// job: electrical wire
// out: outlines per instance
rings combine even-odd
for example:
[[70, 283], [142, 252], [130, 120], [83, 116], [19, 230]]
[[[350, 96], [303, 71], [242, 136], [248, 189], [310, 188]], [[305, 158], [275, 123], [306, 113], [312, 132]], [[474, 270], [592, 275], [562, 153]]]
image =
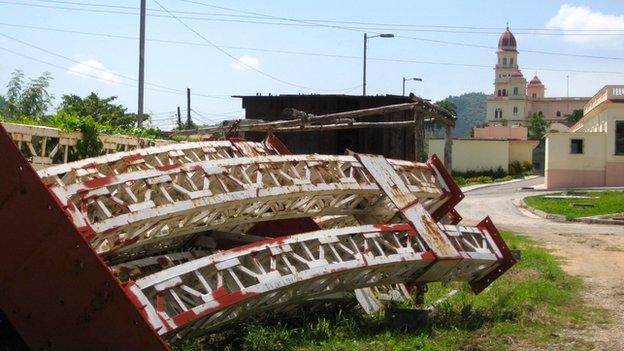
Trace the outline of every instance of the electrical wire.
[[[271, 49], [251, 47], [220, 45], [218, 46], [228, 49], [294, 55], [345, 59], [362, 60], [362, 56], [301, 51], [277, 49]], [[90, 32], [27, 25], [4, 23], [0, 22], [0, 26], [4, 26], [54, 32], [82, 35], [100, 37], [105, 37], [111, 39], [138, 40], [138, 37], [132, 36], [117, 35], [104, 33]], [[366, 60], [373, 61], [403, 63], [411, 63], [432, 65], [453, 66], [477, 68], [491, 68], [491, 65], [476, 64], [461, 62], [454, 62], [432, 61], [391, 58], [369, 57]], [[624, 71], [607, 71], [557, 68], [539, 67], [526, 67], [523, 69], [543, 71], [600, 74], [615, 74], [619, 75], [624, 74]], [[150, 42], [195, 46], [212, 47], [206, 43], [152, 38], [145, 39]], [[212, 95], [216, 97], [219, 95]]]
[[234, 60], [240, 64], [270, 79], [281, 83], [287, 85], [303, 89], [315, 90], [320, 91], [338, 91], [349, 90], [363, 86], [361, 85], [357, 85], [352, 87], [341, 89], [321, 89], [313, 88], [289, 82], [275, 76], [246, 63], [240, 60], [226, 50], [221, 47], [216, 45], [199, 32], [174, 15], [165, 7], [157, 0], [154, 0], [155, 3], [164, 10], [168, 12], [176, 20], [186, 28], [214, 48], [226, 56]]

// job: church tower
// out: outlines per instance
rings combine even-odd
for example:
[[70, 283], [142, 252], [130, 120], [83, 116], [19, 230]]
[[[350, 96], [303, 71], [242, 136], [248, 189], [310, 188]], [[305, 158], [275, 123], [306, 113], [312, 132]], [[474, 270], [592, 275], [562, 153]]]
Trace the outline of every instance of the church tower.
[[493, 97], [488, 98], [487, 105], [487, 120], [488, 124], [504, 124], [516, 121], [520, 122], [524, 120], [526, 105], [526, 80], [519, 69], [518, 60], [517, 42], [512, 32], [507, 27], [500, 37], [498, 42], [497, 61], [495, 68], [494, 92]]

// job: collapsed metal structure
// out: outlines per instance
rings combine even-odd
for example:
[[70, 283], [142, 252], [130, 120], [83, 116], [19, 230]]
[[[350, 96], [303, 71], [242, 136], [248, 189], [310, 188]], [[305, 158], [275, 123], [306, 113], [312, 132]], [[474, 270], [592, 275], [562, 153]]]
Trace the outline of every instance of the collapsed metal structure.
[[336, 303], [333, 297], [356, 298], [367, 312], [379, 309], [381, 292], [396, 291], [405, 296], [409, 287], [436, 281], [465, 281], [479, 293], [516, 262], [489, 217], [475, 227], [460, 226], [455, 206], [464, 196], [436, 156], [424, 163], [388, 159], [373, 155], [294, 155], [272, 134], [262, 144], [238, 139], [163, 145], [111, 154], [33, 171], [7, 132], [0, 128], [0, 161], [5, 170], [0, 174], [0, 225], [4, 243], [0, 248], [0, 307], [31, 349], [80, 350], [87, 344], [95, 350], [128, 349], [167, 350], [167, 343], [224, 329], [248, 318], [291, 313], [311, 304]]

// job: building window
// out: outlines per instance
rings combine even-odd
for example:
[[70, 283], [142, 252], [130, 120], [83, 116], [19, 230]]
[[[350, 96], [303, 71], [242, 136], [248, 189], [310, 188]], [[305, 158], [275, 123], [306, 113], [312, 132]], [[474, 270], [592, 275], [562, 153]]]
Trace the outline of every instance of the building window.
[[621, 121], [615, 121], [616, 128], [615, 129], [615, 154], [622, 155], [624, 155], [624, 120], [619, 120]]
[[514, 93], [514, 95], [518, 95], [518, 87], [514, 87], [513, 91]]
[[507, 58], [503, 58], [503, 65], [507, 65]]
[[510, 58], [510, 65], [513, 65], [514, 63], [514, 59], [512, 58]]
[[561, 117], [561, 112], [559, 111], [557, 111], [556, 114], [557, 117]]
[[501, 108], [497, 108], [496, 110], [495, 108], [495, 119], [502, 119], [503, 113]]
[[536, 93], [532, 93], [532, 97], [535, 98], [537, 97]]
[[583, 139], [571, 139], [571, 146], [570, 153], [573, 154], [583, 154]]
[[517, 115], [518, 111], [518, 107], [516, 105], [515, 107], [514, 105], [513, 110], [514, 115]]
[[503, 89], [502, 92], [503, 96], [507, 96], [507, 92], [506, 89]]

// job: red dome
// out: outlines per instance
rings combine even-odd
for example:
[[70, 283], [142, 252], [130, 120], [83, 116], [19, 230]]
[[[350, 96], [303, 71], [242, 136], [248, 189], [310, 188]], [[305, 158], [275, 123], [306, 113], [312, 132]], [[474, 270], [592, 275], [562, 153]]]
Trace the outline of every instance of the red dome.
[[513, 78], [518, 77], [520, 78], [523, 78], [523, 73], [522, 75], [521, 71], [517, 70], [515, 71], [511, 74], [512, 79]]
[[514, 36], [511, 32], [508, 27], [507, 28], [501, 35], [499, 39], [498, 45], [498, 49], [504, 51], [516, 51], [517, 45], [516, 40]]
[[536, 76], [534, 76], [532, 80], [529, 83], [529, 85], [543, 85], [539, 78]]

